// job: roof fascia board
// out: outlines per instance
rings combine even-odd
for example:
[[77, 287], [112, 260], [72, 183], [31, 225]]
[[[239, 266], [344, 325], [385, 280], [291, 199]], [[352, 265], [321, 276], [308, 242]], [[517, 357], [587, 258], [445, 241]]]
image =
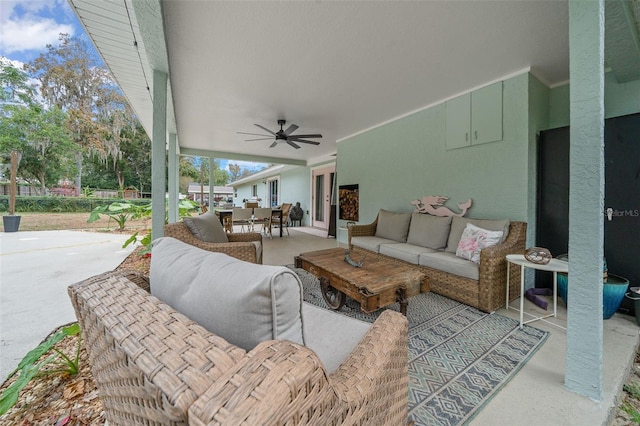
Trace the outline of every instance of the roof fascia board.
[[277, 157], [269, 157], [220, 151], [212, 151], [199, 149], [185, 148], [180, 148], [180, 155], [204, 157], [253, 162], [264, 163], [285, 164], [299, 166], [306, 166], [307, 164], [305, 160], [299, 160]]

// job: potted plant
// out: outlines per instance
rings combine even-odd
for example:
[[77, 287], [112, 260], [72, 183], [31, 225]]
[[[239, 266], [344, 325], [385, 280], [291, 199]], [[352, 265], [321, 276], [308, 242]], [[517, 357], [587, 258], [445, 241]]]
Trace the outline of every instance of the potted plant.
[[[612, 317], [614, 313], [618, 310], [624, 298], [630, 283], [626, 278], [608, 273], [608, 269], [606, 259], [603, 259], [603, 319], [608, 319]], [[557, 277], [558, 293], [564, 302], [568, 305], [568, 274], [558, 272]], [[563, 254], [558, 256], [559, 259], [568, 261], [568, 254]]]
[[9, 211], [9, 215], [4, 215], [3, 220], [4, 232], [18, 232], [21, 216], [15, 215], [16, 184], [18, 153], [15, 149], [11, 154], [10, 190]]

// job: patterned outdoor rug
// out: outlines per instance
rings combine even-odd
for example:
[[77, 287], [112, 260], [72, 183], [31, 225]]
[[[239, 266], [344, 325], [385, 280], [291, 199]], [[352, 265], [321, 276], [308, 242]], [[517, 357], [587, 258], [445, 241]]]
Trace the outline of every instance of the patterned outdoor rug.
[[[459, 425], [470, 421], [495, 394], [510, 380], [547, 339], [548, 333], [529, 326], [519, 329], [517, 321], [498, 314], [487, 314], [476, 309], [433, 293], [424, 293], [409, 299], [408, 311], [409, 327], [409, 417], [418, 425]], [[292, 267], [299, 275], [303, 284], [305, 301], [321, 307], [327, 308], [320, 291], [317, 279], [306, 271]], [[369, 322], [375, 321], [381, 311], [370, 314], [363, 314], [358, 303], [348, 298], [340, 313]], [[399, 311], [399, 304], [394, 304], [388, 308]]]

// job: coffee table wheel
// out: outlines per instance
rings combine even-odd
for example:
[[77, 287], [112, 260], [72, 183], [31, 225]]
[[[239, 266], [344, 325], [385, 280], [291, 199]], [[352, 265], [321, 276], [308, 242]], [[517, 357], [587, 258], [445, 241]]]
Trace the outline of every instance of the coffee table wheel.
[[325, 301], [330, 308], [334, 310], [338, 310], [344, 305], [346, 298], [345, 294], [330, 285], [329, 280], [325, 277], [321, 277], [320, 282], [322, 295]]

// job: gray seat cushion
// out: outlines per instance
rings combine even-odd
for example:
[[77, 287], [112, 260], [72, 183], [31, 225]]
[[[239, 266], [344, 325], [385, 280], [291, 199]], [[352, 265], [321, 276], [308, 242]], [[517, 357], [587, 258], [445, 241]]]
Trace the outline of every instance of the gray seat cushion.
[[446, 247], [451, 227], [452, 217], [439, 217], [431, 215], [414, 212], [412, 215], [407, 241], [408, 243], [437, 250], [442, 249]]
[[471, 223], [476, 226], [491, 231], [503, 231], [503, 235], [500, 241], [500, 243], [507, 239], [510, 223], [509, 219], [498, 220], [484, 219], [474, 219], [454, 216], [451, 225], [451, 230], [448, 239], [447, 246], [445, 252], [456, 253], [460, 239], [467, 223]]
[[445, 272], [479, 281], [479, 265], [469, 260], [466, 260], [456, 256], [454, 253], [444, 252], [436, 252], [438, 253], [424, 254], [419, 257], [419, 264], [425, 266], [444, 271]]
[[229, 241], [225, 231], [222, 226], [218, 217], [213, 212], [208, 212], [195, 217], [187, 217], [183, 218], [183, 221], [195, 237], [205, 242], [220, 243], [225, 243]]
[[394, 244], [381, 244], [380, 247], [379, 253], [417, 265], [421, 254], [435, 253], [437, 250], [407, 243], [396, 243]]
[[411, 219], [411, 213], [405, 213], [393, 212], [382, 209], [380, 209], [378, 216], [375, 237], [388, 239], [403, 243], [406, 242], [409, 230], [409, 226]]
[[362, 236], [358, 237], [352, 237], [351, 242], [353, 246], [361, 248], [372, 251], [378, 253], [380, 248], [380, 244], [391, 244], [398, 243], [397, 241], [389, 239], [372, 236]]
[[318, 307], [305, 302], [302, 309], [304, 325], [306, 346], [316, 353], [329, 373], [334, 372], [353, 350], [370, 327], [369, 323]]
[[287, 267], [259, 265], [235, 259], [225, 254], [206, 251], [172, 238], [164, 237], [153, 242], [150, 272], [151, 293], [175, 309], [201, 325], [211, 332], [246, 350], [250, 350], [262, 341], [278, 339], [304, 344], [301, 310], [302, 302], [302, 285], [297, 275]]

